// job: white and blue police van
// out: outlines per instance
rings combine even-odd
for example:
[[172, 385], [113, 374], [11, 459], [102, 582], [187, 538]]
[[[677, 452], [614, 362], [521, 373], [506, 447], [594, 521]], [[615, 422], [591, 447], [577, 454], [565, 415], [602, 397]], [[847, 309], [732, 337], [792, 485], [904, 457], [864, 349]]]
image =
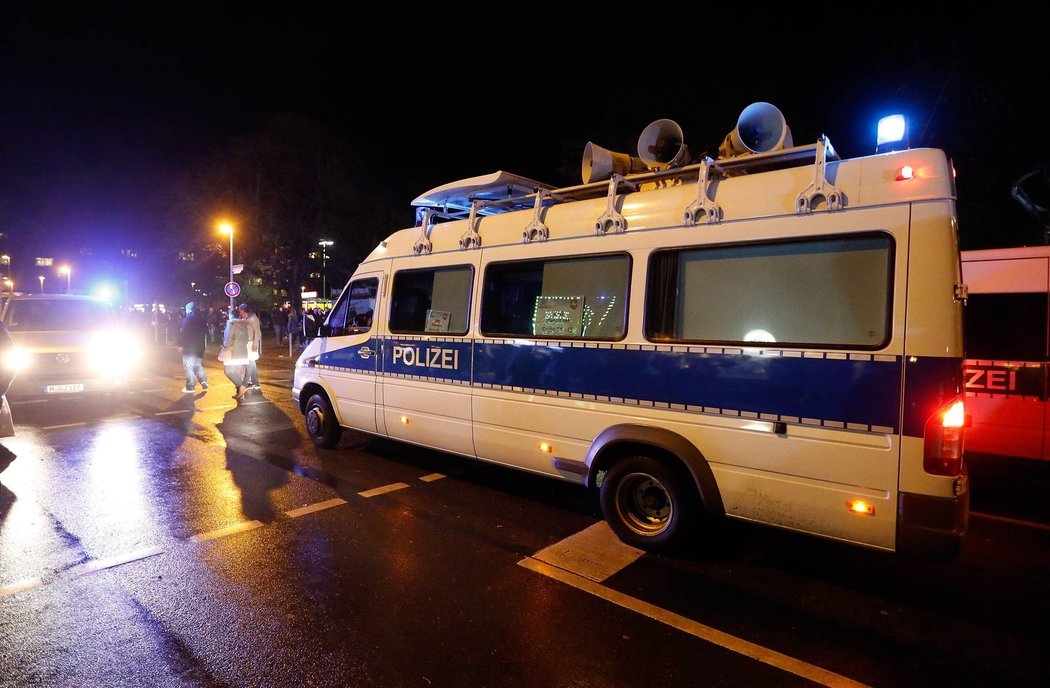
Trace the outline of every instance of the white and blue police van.
[[347, 428], [562, 480], [595, 490], [605, 519], [621, 541], [647, 551], [664, 552], [697, 545], [720, 517], [764, 524], [889, 552], [949, 558], [957, 553], [968, 524], [969, 490], [963, 455], [963, 303], [953, 167], [945, 151], [911, 148], [840, 160], [827, 138], [796, 147], [780, 110], [767, 103], [753, 103], [743, 111], [714, 158], [690, 159], [680, 128], [671, 120], [656, 120], [639, 136], [637, 157], [586, 144], [582, 184], [560, 189], [501, 171], [440, 186], [416, 198], [417, 225], [390, 234], [359, 265], [321, 328], [296, 361], [293, 391], [314, 444], [333, 448]]

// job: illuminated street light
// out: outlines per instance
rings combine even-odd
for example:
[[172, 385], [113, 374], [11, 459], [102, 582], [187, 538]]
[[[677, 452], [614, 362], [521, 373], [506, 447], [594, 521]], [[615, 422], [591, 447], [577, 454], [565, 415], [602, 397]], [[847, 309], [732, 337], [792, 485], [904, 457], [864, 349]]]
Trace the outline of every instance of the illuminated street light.
[[67, 294], [71, 292], [71, 274], [72, 270], [70, 266], [64, 265], [58, 268], [59, 274], [64, 274], [67, 278]]
[[44, 285], [45, 277], [44, 275], [39, 275], [38, 278], [39, 279], [41, 292], [43, 293], [44, 289]]
[[3, 280], [4, 288], [7, 291], [14, 292], [14, 282], [10, 278], [6, 278]]
[[321, 239], [318, 243], [322, 248], [322, 261], [323, 259], [322, 268], [322, 299], [328, 299], [328, 293], [326, 287], [326, 275], [327, 247], [332, 246], [334, 241]]
[[[234, 232], [232, 224], [228, 222], [222, 222], [219, 226], [220, 231], [229, 235], [229, 282], [232, 283], [234, 275], [233, 270], [233, 238]], [[229, 317], [232, 318], [235, 311], [234, 297], [230, 295]]]

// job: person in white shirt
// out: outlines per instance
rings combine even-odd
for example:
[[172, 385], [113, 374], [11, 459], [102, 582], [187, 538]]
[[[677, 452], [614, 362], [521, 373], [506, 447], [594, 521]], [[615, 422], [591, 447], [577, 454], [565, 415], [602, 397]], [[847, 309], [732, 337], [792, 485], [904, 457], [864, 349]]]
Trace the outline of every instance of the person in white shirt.
[[260, 389], [257, 365], [257, 360], [261, 352], [261, 344], [262, 338], [260, 321], [256, 313], [252, 312], [248, 304], [243, 303], [238, 306], [238, 314], [241, 319], [246, 320], [250, 327], [252, 336], [248, 351], [248, 361], [242, 384], [245, 388]]

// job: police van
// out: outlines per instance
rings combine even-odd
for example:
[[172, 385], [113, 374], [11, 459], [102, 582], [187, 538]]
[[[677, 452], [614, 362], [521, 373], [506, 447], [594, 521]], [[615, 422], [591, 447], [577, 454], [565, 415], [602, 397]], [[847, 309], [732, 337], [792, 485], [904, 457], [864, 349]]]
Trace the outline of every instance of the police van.
[[1050, 460], [1050, 405], [1048, 401], [1048, 374], [1050, 358], [1050, 318], [1050, 246], [1031, 246], [962, 251], [962, 271], [969, 293], [965, 314], [966, 355], [964, 377], [967, 413], [974, 420], [967, 431], [967, 451], [1026, 459]]
[[780, 109], [756, 102], [742, 112], [714, 158], [691, 159], [680, 128], [671, 120], [656, 120], [640, 134], [637, 156], [586, 144], [580, 185], [558, 188], [503, 172], [452, 182], [416, 198], [417, 226], [393, 232], [358, 266], [319, 332], [296, 361], [293, 391], [314, 444], [332, 448], [346, 428], [576, 483], [595, 492], [610, 528], [627, 544], [655, 553], [697, 544], [717, 518], [741, 519], [889, 552], [946, 557], [955, 555], [968, 524], [969, 492], [963, 457], [963, 301], [952, 164], [941, 149], [910, 149], [840, 160], [827, 137], [796, 147]]

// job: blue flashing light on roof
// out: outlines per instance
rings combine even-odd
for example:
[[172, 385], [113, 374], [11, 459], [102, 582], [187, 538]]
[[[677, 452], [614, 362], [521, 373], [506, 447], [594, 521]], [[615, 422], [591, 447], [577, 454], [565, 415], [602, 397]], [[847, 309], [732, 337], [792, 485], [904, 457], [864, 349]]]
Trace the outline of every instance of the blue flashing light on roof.
[[877, 130], [876, 152], [879, 153], [908, 148], [906, 137], [907, 133], [907, 123], [903, 114], [895, 114], [881, 118], [878, 123]]
[[116, 295], [116, 289], [111, 284], [105, 283], [99, 283], [94, 290], [94, 295], [104, 300], [112, 302]]

